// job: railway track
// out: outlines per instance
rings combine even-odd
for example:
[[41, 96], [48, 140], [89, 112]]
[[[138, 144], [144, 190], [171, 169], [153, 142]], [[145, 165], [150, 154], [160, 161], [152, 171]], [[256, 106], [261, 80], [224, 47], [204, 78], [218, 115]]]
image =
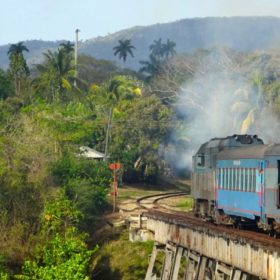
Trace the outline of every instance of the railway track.
[[189, 195], [187, 194], [189, 193], [180, 191], [181, 192], [171, 192], [162, 194], [152, 195], [145, 196], [140, 198], [136, 200], [136, 205], [141, 209], [149, 210], [150, 209], [157, 209], [161, 207], [164, 208], [164, 207], [159, 205], [159, 201], [173, 197], [184, 196]]
[[143, 215], [151, 218], [161, 220], [171, 224], [175, 224], [183, 226], [195, 228], [199, 231], [201, 230], [205, 231], [214, 232], [217, 234], [228, 236], [231, 236], [231, 239], [242, 240], [247, 243], [257, 243], [262, 245], [266, 247], [272, 247], [276, 249], [280, 252], [280, 239], [276, 239], [264, 233], [248, 230], [242, 229], [238, 229], [228, 226], [223, 225], [219, 225], [205, 221], [192, 215], [192, 213], [186, 213], [179, 211], [173, 211], [165, 212], [153, 209], [151, 209]]
[[238, 240], [244, 240], [244, 242], [257, 243], [267, 246], [276, 248], [280, 250], [280, 239], [276, 239], [267, 235], [267, 234], [246, 229], [238, 229], [231, 227], [233, 226], [219, 225], [215, 224], [196, 217], [190, 212], [185, 212], [171, 209], [166, 207], [161, 204], [162, 200], [174, 197], [190, 195], [186, 192], [171, 192], [161, 194], [144, 196], [136, 200], [137, 207], [135, 209], [142, 211], [144, 214], [144, 216], [150, 217], [168, 222], [175, 224], [194, 227], [200, 230], [206, 230], [215, 232], [222, 235], [229, 235]]
[[[165, 199], [178, 196], [187, 196], [189, 193], [181, 192], [168, 193], [155, 195], [151, 195], [139, 198], [136, 202], [138, 209], [141, 209], [142, 214], [138, 223], [139, 229], [147, 230], [153, 234], [153, 239], [159, 244], [165, 244], [169, 249], [170, 244], [176, 247], [185, 248], [190, 251], [209, 259], [213, 265], [213, 260], [217, 261], [217, 266], [219, 269], [223, 267], [226, 269], [239, 269], [245, 273], [252, 273], [252, 275], [264, 275], [264, 279], [280, 279], [278, 269], [280, 250], [280, 239], [276, 239], [264, 233], [245, 229], [238, 229], [228, 225], [215, 224], [194, 216], [192, 212], [186, 212], [173, 210], [169, 208], [165, 208], [162, 202]], [[166, 250], [166, 258], [170, 257], [171, 251]], [[156, 252], [163, 249], [155, 249]], [[175, 263], [175, 258], [171, 260]]]

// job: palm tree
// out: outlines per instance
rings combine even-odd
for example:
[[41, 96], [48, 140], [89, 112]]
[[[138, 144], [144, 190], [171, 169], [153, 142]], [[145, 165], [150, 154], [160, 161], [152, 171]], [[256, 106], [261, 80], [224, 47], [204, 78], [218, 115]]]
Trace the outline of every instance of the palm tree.
[[24, 51], [29, 52], [28, 48], [22, 43], [24, 42], [19, 42], [19, 43], [11, 45], [7, 53], [9, 56], [10, 63], [9, 64], [9, 73], [13, 78], [14, 82], [14, 86], [16, 95], [20, 94], [21, 90], [21, 85], [23, 81], [30, 73], [29, 69], [25, 60], [23, 54]]
[[164, 54], [166, 57], [167, 59], [170, 55], [171, 57], [174, 56], [176, 54], [175, 47], [176, 47], [176, 43], [168, 39], [167, 38], [167, 42], [164, 44], [163, 49]]
[[72, 54], [70, 53], [74, 52], [74, 44], [69, 41], [65, 42], [60, 44], [60, 45], [65, 52], [69, 54]]
[[159, 40], [154, 40], [154, 43], [150, 45], [150, 47], [149, 48], [152, 55], [161, 59], [165, 59], [170, 57], [168, 56], [174, 56], [176, 52], [175, 49], [176, 43], [168, 39], [166, 43], [163, 43], [161, 38], [157, 39]]
[[158, 75], [161, 73], [162, 69], [162, 61], [156, 56], [152, 54], [150, 54], [149, 59], [148, 61], [139, 61], [139, 63], [143, 65], [139, 70], [140, 73], [142, 73], [146, 74], [146, 79], [149, 80], [153, 77]]
[[22, 43], [24, 42], [19, 42], [16, 44], [11, 44], [10, 48], [9, 46], [8, 54], [9, 56], [16, 55], [14, 54], [18, 55], [23, 53], [23, 51], [29, 52], [29, 49]]
[[45, 53], [43, 53], [44, 57], [45, 57], [45, 61], [41, 64], [35, 65], [40, 74], [40, 76], [33, 81], [38, 90], [45, 90], [50, 91], [53, 99], [59, 95], [65, 90], [69, 90], [72, 88], [71, 83], [74, 79], [75, 75], [75, 71], [73, 63], [73, 59], [66, 53], [64, 49], [61, 48], [57, 51], [53, 52], [49, 50]]
[[104, 104], [106, 109], [106, 113], [105, 113], [108, 117], [108, 121], [106, 131], [105, 142], [104, 161], [106, 161], [108, 156], [108, 152], [109, 138], [111, 127], [114, 109], [119, 105], [125, 100], [127, 101], [135, 98], [139, 95], [136, 90], [138, 87], [134, 81], [130, 79], [125, 76], [115, 76], [105, 83], [102, 87], [96, 86], [92, 87], [92, 92], [94, 96], [95, 100], [97, 100], [99, 104]]
[[154, 40], [154, 43], [149, 46], [150, 51], [153, 56], [158, 57], [163, 57], [164, 55], [164, 43], [163, 45], [162, 40], [160, 37], [158, 40]]
[[124, 40], [119, 40], [119, 45], [118, 45], [113, 48], [115, 57], [117, 54], [120, 60], [121, 58], [125, 63], [126, 61], [128, 53], [129, 54], [133, 57], [134, 57], [133, 52], [132, 50], [136, 48], [132, 45], [131, 46], [131, 41], [130, 39], [126, 39]]

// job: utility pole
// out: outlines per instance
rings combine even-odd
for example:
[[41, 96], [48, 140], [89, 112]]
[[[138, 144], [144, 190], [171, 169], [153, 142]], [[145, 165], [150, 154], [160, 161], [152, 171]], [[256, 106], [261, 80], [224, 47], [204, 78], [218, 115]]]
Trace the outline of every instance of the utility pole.
[[78, 75], [77, 61], [78, 59], [78, 33], [81, 31], [78, 29], [75, 30], [76, 35], [75, 48], [75, 55], [74, 59], [75, 67], [75, 74], [74, 85], [76, 88], [77, 84], [77, 80], [76, 82]]
[[111, 107], [110, 106], [109, 113], [109, 117], [107, 127], [106, 133], [105, 144], [105, 149], [103, 161], [107, 161], [108, 155], [108, 150], [109, 138], [111, 125], [112, 119], [113, 108]]

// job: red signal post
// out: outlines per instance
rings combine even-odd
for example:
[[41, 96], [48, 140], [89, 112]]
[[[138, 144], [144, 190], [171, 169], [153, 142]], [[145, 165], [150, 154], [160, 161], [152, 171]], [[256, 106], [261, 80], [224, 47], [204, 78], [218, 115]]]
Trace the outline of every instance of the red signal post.
[[121, 168], [121, 166], [120, 162], [115, 162], [117, 163], [113, 163], [109, 164], [109, 168], [113, 171], [113, 180], [111, 184], [111, 196], [113, 196], [113, 212], [115, 212], [116, 206], [116, 197], [118, 193], [118, 184], [116, 176], [116, 172]]

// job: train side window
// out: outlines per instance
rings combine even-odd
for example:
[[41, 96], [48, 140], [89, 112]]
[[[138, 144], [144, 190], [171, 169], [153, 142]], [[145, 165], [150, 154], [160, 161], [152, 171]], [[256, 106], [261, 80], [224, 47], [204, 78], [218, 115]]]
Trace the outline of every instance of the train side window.
[[244, 168], [243, 181], [244, 179], [243, 186], [243, 191], [246, 191], [247, 189], [247, 181], [246, 172], [246, 168]]
[[231, 170], [231, 189], [234, 190], [234, 184], [235, 170], [233, 167]]
[[228, 190], [232, 189], [231, 188], [232, 182], [232, 169], [231, 168], [227, 169], [229, 170], [229, 174], [228, 185]]
[[254, 172], [253, 168], [250, 168], [250, 191], [253, 192], [254, 185], [253, 182], [254, 182], [253, 177], [253, 170]]
[[235, 182], [234, 189], [237, 190], [238, 188], [238, 168], [236, 168], [235, 171]]
[[248, 168], [247, 171], [247, 191], [250, 192], [251, 188], [251, 181], [250, 172], [250, 168]]
[[231, 170], [232, 169], [228, 168], [228, 183], [227, 188], [229, 191], [231, 184]]
[[222, 189], [223, 188], [224, 180], [224, 169], [222, 168], [220, 168], [220, 186], [218, 186]]
[[240, 190], [243, 191], [244, 189], [244, 169], [243, 168], [239, 171], [241, 171], [241, 175], [240, 186]]
[[253, 192], [256, 192], [256, 170], [254, 167], [253, 172]]
[[251, 170], [251, 192], [254, 192], [255, 190], [255, 171], [253, 167]]
[[223, 189], [227, 188], [226, 187], [227, 181], [227, 170], [228, 169], [224, 168], [224, 176]]
[[248, 187], [247, 180], [247, 170], [248, 169], [244, 168], [244, 191], [247, 191], [247, 185]]
[[225, 189], [229, 188], [228, 187], [229, 177], [229, 169], [227, 168], [225, 169], [226, 173], [225, 175], [226, 175]]
[[236, 174], [236, 170], [234, 167], [232, 170], [232, 178], [233, 176], [232, 181], [232, 189], [235, 190], [236, 186], [235, 187], [236, 182], [236, 178], [235, 180]]
[[245, 191], [249, 191], [249, 185], [250, 187], [249, 182], [249, 170], [247, 167], [245, 170]]
[[224, 183], [225, 181], [224, 178], [224, 168], [219, 169], [221, 170], [221, 189], [225, 188], [224, 187]]
[[221, 168], [219, 168], [218, 170], [217, 168], [218, 176], [218, 184], [217, 182], [218, 188], [221, 188], [221, 180], [222, 182], [221, 177]]
[[228, 176], [229, 174], [228, 179], [228, 190], [232, 188], [231, 187], [232, 181], [231, 183], [232, 175], [232, 169], [230, 168], [228, 169], [229, 173]]
[[236, 172], [237, 170], [236, 175], [236, 190], [240, 190], [240, 170], [238, 167], [237, 169]]
[[252, 190], [252, 174], [251, 176], [252, 172], [252, 170], [250, 167], [248, 170], [248, 174], [249, 188], [249, 192], [253, 191]]
[[251, 176], [251, 168], [248, 168], [248, 173], [247, 171], [248, 175], [248, 180], [247, 178], [248, 182], [248, 192], [250, 192], [252, 188], [251, 183], [252, 183]]
[[224, 168], [224, 180], [223, 189], [226, 189], [227, 181], [227, 168]]

